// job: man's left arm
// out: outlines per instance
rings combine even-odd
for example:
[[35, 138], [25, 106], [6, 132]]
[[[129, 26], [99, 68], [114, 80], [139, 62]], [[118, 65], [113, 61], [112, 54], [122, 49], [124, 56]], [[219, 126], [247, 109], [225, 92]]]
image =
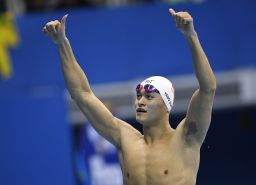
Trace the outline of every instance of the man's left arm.
[[183, 129], [186, 140], [189, 144], [195, 143], [201, 146], [203, 142], [210, 124], [211, 120], [211, 116], [213, 103], [216, 87], [216, 80], [210, 65], [206, 56], [199, 41], [198, 37], [193, 24], [193, 19], [188, 12], [176, 12], [170, 8], [170, 12], [175, 22], [177, 27], [184, 35], [189, 45], [192, 54], [194, 70], [199, 83], [199, 88], [194, 93], [190, 101], [190, 102], [185, 119], [182, 121]]

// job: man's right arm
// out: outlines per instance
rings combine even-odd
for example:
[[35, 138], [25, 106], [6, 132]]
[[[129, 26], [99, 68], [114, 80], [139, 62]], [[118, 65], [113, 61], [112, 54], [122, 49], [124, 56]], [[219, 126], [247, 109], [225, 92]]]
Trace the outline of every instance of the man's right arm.
[[58, 47], [61, 59], [62, 65], [62, 69], [67, 88], [72, 98], [76, 103], [92, 125], [98, 133], [108, 140], [117, 147], [121, 146], [120, 145], [120, 123], [105, 106], [94, 94], [91, 89], [87, 78], [85, 74], [77, 62], [73, 54], [72, 49], [69, 42], [66, 37], [63, 41], [58, 44]]
[[46, 25], [42, 30], [51, 37], [53, 41], [57, 44], [61, 59], [61, 64], [64, 77], [68, 90], [72, 98], [77, 104], [88, 119], [97, 132], [117, 147], [119, 147], [120, 143], [121, 127], [124, 126], [124, 122], [114, 117], [112, 114], [98, 98], [94, 94], [91, 89], [87, 78], [85, 74], [77, 62], [74, 56], [70, 43], [65, 34], [65, 24], [67, 15], [61, 19], [61, 22], [57, 21], [52, 21], [46, 24]]

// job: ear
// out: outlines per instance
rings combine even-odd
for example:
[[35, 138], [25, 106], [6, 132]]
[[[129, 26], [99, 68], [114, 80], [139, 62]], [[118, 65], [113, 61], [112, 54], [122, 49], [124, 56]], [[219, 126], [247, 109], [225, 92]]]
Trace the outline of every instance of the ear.
[[166, 105], [165, 106], [166, 111], [169, 115], [169, 111]]

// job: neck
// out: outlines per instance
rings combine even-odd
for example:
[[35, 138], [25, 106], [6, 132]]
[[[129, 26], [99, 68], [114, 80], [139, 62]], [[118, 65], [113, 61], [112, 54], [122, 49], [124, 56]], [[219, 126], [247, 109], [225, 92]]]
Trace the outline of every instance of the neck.
[[148, 144], [152, 144], [158, 140], [160, 140], [169, 133], [173, 131], [173, 130], [170, 125], [168, 121], [168, 120], [164, 122], [160, 122], [156, 124], [148, 126], [149, 125], [144, 125], [143, 128], [143, 133], [145, 141]]

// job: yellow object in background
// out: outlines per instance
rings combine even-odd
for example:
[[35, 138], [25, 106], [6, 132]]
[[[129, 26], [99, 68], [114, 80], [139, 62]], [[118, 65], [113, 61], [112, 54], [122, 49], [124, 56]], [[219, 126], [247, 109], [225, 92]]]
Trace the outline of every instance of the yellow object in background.
[[14, 22], [14, 18], [12, 14], [8, 12], [4, 12], [0, 14], [0, 76], [1, 76], [5, 79], [9, 79], [11, 76], [13, 72], [11, 62], [9, 55], [8, 50], [10, 47], [16, 47], [17, 45], [19, 40], [16, 28]]

